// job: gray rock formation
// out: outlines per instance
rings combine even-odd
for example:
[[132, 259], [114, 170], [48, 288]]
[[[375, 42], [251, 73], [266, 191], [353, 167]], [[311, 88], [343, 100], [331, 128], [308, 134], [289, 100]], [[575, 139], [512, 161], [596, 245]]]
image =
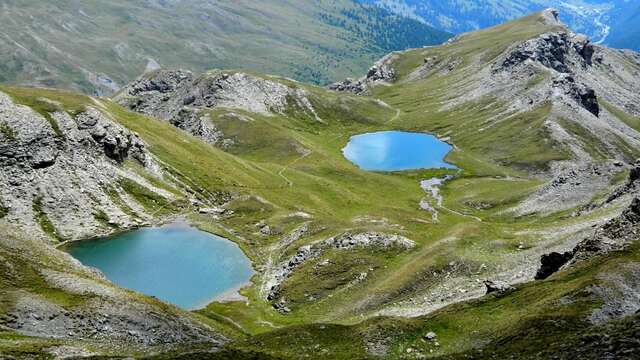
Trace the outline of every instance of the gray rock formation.
[[611, 220], [601, 227], [590, 237], [579, 243], [573, 252], [573, 262], [590, 258], [597, 255], [603, 255], [615, 251], [623, 250], [633, 242], [638, 241], [640, 232], [640, 199], [635, 197], [629, 207], [623, 211], [621, 215]]
[[514, 290], [514, 287], [507, 283], [502, 281], [498, 281], [486, 280], [485, 279], [484, 284], [486, 288], [486, 293], [489, 294], [495, 294], [499, 296], [500, 296], [504, 295], [513, 290]]
[[600, 256], [606, 255], [612, 252], [624, 250], [633, 243], [638, 241], [640, 232], [640, 198], [634, 197], [630, 205], [618, 216], [608, 221], [603, 225], [597, 228], [592, 235], [579, 242], [572, 251], [561, 253], [555, 252], [541, 256], [541, 265], [536, 275], [537, 280], [545, 279], [564, 267], [570, 264]]
[[351, 234], [353, 233], [346, 233], [339, 236], [328, 239], [319, 244], [321, 247], [325, 247], [339, 249], [350, 249], [358, 247], [372, 247], [385, 249], [396, 248], [407, 250], [415, 247], [415, 242], [402, 236], [395, 234], [386, 234], [374, 232]]
[[322, 121], [317, 115], [309, 99], [310, 95], [304, 89], [284, 84], [276, 80], [261, 78], [244, 73], [213, 72], [198, 76], [186, 70], [159, 70], [146, 74], [127, 86], [113, 97], [116, 102], [134, 111], [159, 118], [170, 122], [174, 125], [199, 137], [212, 144], [220, 145], [224, 138], [223, 134], [207, 116], [206, 110], [221, 108], [238, 110], [268, 116], [275, 113], [283, 114], [290, 108], [299, 109], [315, 121]]
[[344, 92], [349, 92], [358, 95], [366, 95], [371, 87], [381, 83], [392, 82], [396, 77], [396, 72], [392, 65], [393, 61], [398, 57], [395, 54], [391, 53], [378, 61], [371, 67], [365, 76], [357, 80], [349, 78], [339, 82], [329, 85], [329, 89]]
[[541, 265], [536, 274], [535, 279], [538, 280], [543, 280], [547, 278], [556, 272], [571, 260], [574, 255], [570, 252], [561, 253], [555, 252], [551, 252], [553, 253], [546, 254], [541, 257]]
[[78, 239], [113, 232], [115, 228], [126, 228], [139, 225], [146, 219], [145, 209], [122, 188], [120, 180], [125, 179], [167, 199], [174, 199], [174, 195], [152, 185], [134, 171], [123, 165], [124, 160], [131, 159], [139, 163], [150, 176], [162, 177], [161, 171], [141, 139], [94, 108], [89, 107], [75, 116], [61, 110], [44, 116], [25, 106], [17, 105], [6, 95], [0, 92], [0, 123], [11, 130], [11, 136], [0, 135], [0, 202], [6, 213], [2, 220], [27, 231], [31, 234], [52, 240], [57, 239]]
[[535, 213], [546, 214], [582, 205], [590, 201], [594, 193], [608, 188], [612, 177], [625, 169], [625, 165], [616, 161], [605, 161], [603, 162], [571, 163], [558, 163], [553, 165], [551, 170], [552, 176], [550, 180], [518, 205], [512, 211], [518, 215], [527, 215]]

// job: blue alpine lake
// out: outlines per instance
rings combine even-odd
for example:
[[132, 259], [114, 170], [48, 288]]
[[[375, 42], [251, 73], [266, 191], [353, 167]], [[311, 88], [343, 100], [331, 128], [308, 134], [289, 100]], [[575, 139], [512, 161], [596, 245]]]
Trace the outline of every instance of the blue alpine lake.
[[350, 141], [343, 150], [344, 156], [363, 170], [374, 171], [398, 171], [416, 169], [445, 168], [456, 168], [455, 166], [444, 161], [445, 156], [452, 150], [452, 146], [442, 141], [438, 140], [435, 136], [423, 133], [418, 133], [395, 131], [368, 133], [351, 137]]
[[115, 284], [165, 301], [189, 310], [202, 307], [223, 295], [237, 290], [249, 281], [253, 273], [250, 261], [236, 244], [228, 240], [185, 225], [171, 225], [162, 227], [142, 229], [102, 239], [84, 241], [72, 244], [68, 249], [69, 253], [84, 264], [101, 270], [109, 280]]

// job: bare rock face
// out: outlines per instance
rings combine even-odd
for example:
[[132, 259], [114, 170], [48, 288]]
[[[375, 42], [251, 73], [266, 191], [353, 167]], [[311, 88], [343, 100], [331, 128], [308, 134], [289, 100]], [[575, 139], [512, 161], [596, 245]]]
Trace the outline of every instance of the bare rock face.
[[485, 285], [487, 292], [485, 293], [490, 294], [494, 294], [500, 296], [504, 295], [514, 290], [514, 287], [505, 282], [501, 281], [484, 280], [484, 285]]
[[578, 244], [573, 253], [573, 260], [575, 261], [588, 258], [597, 255], [603, 255], [607, 253], [624, 249], [633, 242], [638, 240], [638, 234], [640, 234], [640, 198], [634, 198], [632, 202], [626, 210], [619, 216], [611, 220], [597, 230], [594, 235]]
[[358, 95], [364, 95], [368, 93], [369, 88], [377, 84], [387, 82], [392, 82], [396, 77], [396, 72], [392, 65], [392, 64], [396, 57], [393, 53], [386, 56], [374, 64], [369, 70], [365, 76], [357, 80], [349, 78], [339, 82], [329, 85], [329, 89], [342, 92], [349, 92]]
[[[121, 163], [128, 158], [132, 158], [138, 160], [142, 165], [147, 165], [151, 160], [146, 152], [145, 145], [139, 137], [104, 117], [100, 112], [93, 108], [88, 108], [86, 111], [75, 117], [78, 126], [78, 130], [88, 132], [95, 144], [101, 147], [107, 157]], [[79, 141], [89, 144], [88, 138], [84, 138]]]
[[188, 84], [192, 82], [195, 76], [190, 71], [180, 70], [159, 70], [147, 76], [141, 78], [132, 84], [128, 85], [126, 91], [131, 96], [139, 95], [151, 92], [155, 92], [163, 94], [169, 94], [175, 91], [184, 84]]
[[222, 108], [240, 110], [267, 116], [277, 113], [282, 114], [290, 107], [300, 109], [315, 121], [322, 121], [317, 115], [309, 99], [309, 94], [303, 89], [286, 85], [277, 81], [258, 77], [244, 73], [208, 73], [198, 77], [186, 70], [159, 70], [145, 75], [126, 87], [113, 98], [118, 103], [134, 111], [162, 119], [213, 144], [219, 144], [223, 139], [223, 135], [202, 111], [208, 109]]
[[595, 91], [583, 82], [576, 79], [575, 73], [586, 69], [593, 65], [594, 46], [586, 36], [561, 31], [552, 33], [546, 33], [522, 43], [509, 52], [502, 61], [494, 65], [492, 73], [509, 72], [518, 72], [517, 68], [534, 63], [551, 70], [554, 74], [551, 86], [553, 93], [562, 93], [597, 117], [601, 111]]
[[[15, 104], [8, 95], [0, 93], [0, 123], [10, 130], [0, 137], [0, 203], [6, 211], [3, 220], [33, 234], [49, 239], [75, 239], [112, 232], [116, 228], [127, 228], [140, 223], [145, 216], [144, 209], [122, 191], [119, 180], [127, 179], [168, 198], [174, 198], [172, 194], [154, 187], [138, 175], [122, 166], [124, 160], [131, 159], [138, 162], [153, 176], [161, 176], [160, 168], [149, 153], [141, 139], [97, 110], [89, 107], [73, 117], [62, 110], [48, 114], [48, 118], [27, 107]], [[122, 203], [135, 210], [136, 216], [128, 209], [122, 209]]]
[[497, 70], [505, 70], [521, 64], [527, 61], [533, 61], [538, 62], [547, 67], [559, 72], [566, 73], [570, 71], [567, 65], [567, 54], [569, 50], [568, 37], [567, 33], [552, 33], [550, 34], [544, 34], [536, 38], [526, 41], [517, 47], [506, 57]]
[[636, 160], [635, 164], [632, 167], [629, 172], [629, 175], [626, 183], [618, 188], [607, 198], [606, 203], [609, 203], [626, 195], [636, 193], [640, 184], [640, 160]]
[[541, 267], [539, 268], [535, 277], [536, 280], [542, 280], [547, 278], [557, 271], [571, 260], [574, 255], [570, 252], [562, 253], [552, 252], [552, 253], [543, 255], [541, 258]]
[[541, 256], [541, 266], [537, 272], [536, 279], [541, 280], [547, 278], [559, 270], [565, 265], [588, 259], [596, 256], [600, 256], [625, 249], [631, 244], [639, 239], [640, 229], [640, 199], [636, 197], [631, 203], [619, 216], [612, 219], [596, 230], [594, 234], [581, 241], [572, 251], [563, 253], [552, 253]]
[[586, 36], [563, 32], [556, 32], [543, 34], [537, 37], [524, 42], [511, 51], [495, 70], [497, 71], [507, 69], [529, 61], [537, 62], [548, 68], [561, 73], [570, 73], [573, 67], [578, 66], [585, 67], [592, 64], [592, 58], [595, 51], [594, 47]]
[[573, 77], [569, 75], [562, 75], [553, 80], [552, 88], [562, 92], [595, 116], [598, 117], [600, 113], [600, 108], [597, 97], [594, 90], [581, 83], [577, 83]]

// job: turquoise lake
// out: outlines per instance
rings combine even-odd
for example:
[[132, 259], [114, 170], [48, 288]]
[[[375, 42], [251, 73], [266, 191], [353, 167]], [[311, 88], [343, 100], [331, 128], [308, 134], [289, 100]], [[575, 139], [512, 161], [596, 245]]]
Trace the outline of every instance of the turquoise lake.
[[444, 161], [445, 156], [452, 150], [452, 146], [429, 134], [395, 131], [384, 131], [353, 136], [343, 151], [344, 156], [363, 170], [374, 171], [398, 171], [415, 169], [448, 168], [456, 169], [455, 166]]
[[226, 239], [187, 226], [171, 225], [163, 227], [142, 229], [107, 238], [74, 243], [68, 250], [70, 254], [84, 264], [101, 270], [110, 281], [122, 287], [155, 297], [188, 310], [202, 307], [219, 297], [233, 292], [248, 282], [253, 274], [250, 261], [236, 244]]

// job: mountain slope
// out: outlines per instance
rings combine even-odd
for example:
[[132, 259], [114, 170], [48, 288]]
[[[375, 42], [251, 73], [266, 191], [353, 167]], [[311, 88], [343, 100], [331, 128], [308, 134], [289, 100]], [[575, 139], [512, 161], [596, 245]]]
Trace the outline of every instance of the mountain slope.
[[45, 3], [37, 1], [7, 1], [3, 3], [0, 19], [5, 25], [0, 38], [0, 51], [3, 55], [0, 80], [6, 83], [49, 86], [108, 94], [138, 76], [147, 68], [162, 66], [184, 66], [197, 70], [239, 67], [322, 83], [364, 71], [371, 62], [389, 51], [438, 43], [447, 39], [448, 35], [412, 20], [393, 15], [383, 10], [359, 5], [348, 0], [299, 2], [284, 0], [271, 0], [267, 2], [182, 0], [178, 1], [89, 1], [58, 0]]

